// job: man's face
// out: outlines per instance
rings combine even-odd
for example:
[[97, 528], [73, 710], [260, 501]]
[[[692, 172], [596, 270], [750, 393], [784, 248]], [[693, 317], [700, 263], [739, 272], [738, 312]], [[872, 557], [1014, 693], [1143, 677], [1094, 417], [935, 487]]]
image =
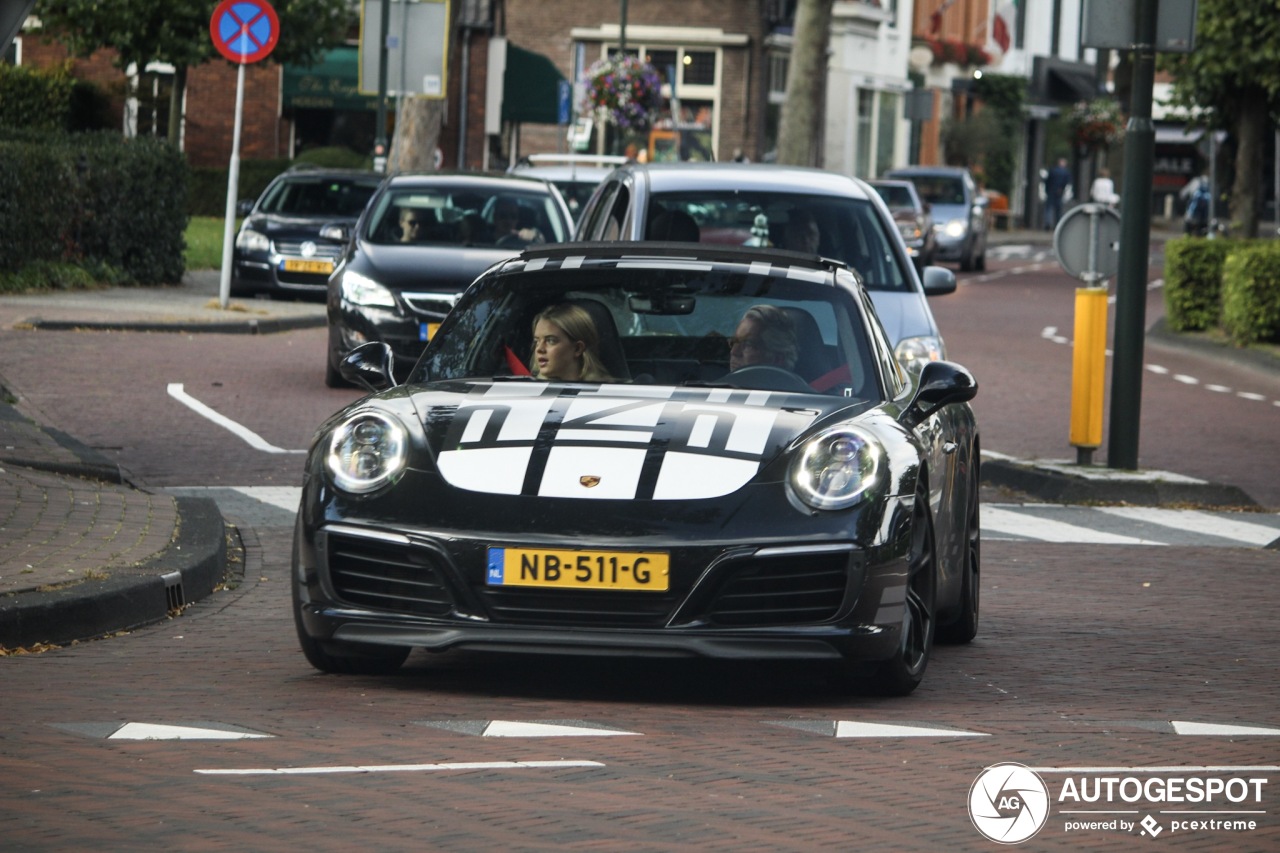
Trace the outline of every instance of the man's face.
[[416, 242], [423, 239], [424, 218], [421, 211], [410, 209], [401, 212], [400, 223], [402, 231], [402, 237], [405, 241]]
[[820, 233], [817, 223], [812, 221], [804, 222], [797, 221], [788, 225], [786, 234], [788, 244], [786, 248], [793, 250], [814, 254], [818, 252]]
[[728, 341], [730, 349], [729, 367], [731, 371], [757, 364], [770, 364], [775, 362], [768, 351], [760, 334], [762, 325], [753, 318], [743, 318], [738, 325], [732, 338]]
[[499, 204], [494, 211], [494, 223], [495, 231], [499, 234], [504, 234], [516, 231], [518, 224], [518, 210], [517, 206], [509, 204]]

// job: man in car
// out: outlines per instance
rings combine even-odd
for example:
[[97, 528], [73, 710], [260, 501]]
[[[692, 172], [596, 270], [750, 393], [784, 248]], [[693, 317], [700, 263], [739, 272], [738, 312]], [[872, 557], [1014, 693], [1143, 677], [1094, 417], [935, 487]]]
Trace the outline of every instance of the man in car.
[[784, 248], [809, 254], [818, 254], [821, 235], [820, 229], [812, 212], [798, 207], [791, 212], [785, 227], [784, 238]]
[[794, 322], [784, 310], [773, 305], [759, 304], [748, 309], [738, 324], [733, 337], [728, 340], [730, 352], [729, 365], [730, 371], [756, 365], [770, 365], [792, 371], [798, 356], [798, 347]]
[[401, 230], [401, 242], [412, 243], [423, 242], [426, 238], [426, 229], [428, 225], [428, 213], [421, 208], [404, 207], [400, 211], [399, 222]]
[[520, 205], [514, 198], [502, 197], [495, 203], [493, 215], [493, 228], [495, 244], [500, 247], [522, 249], [532, 244], [540, 244], [545, 242], [545, 238], [536, 227], [519, 228]]

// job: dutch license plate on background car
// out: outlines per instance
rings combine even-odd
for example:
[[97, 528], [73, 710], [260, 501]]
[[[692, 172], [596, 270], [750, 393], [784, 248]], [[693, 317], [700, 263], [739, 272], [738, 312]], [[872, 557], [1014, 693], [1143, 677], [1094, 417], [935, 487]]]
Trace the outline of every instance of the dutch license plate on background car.
[[332, 262], [325, 260], [321, 261], [311, 260], [285, 260], [283, 263], [284, 270], [288, 272], [314, 273], [327, 274], [332, 272], [333, 266]]
[[628, 552], [489, 547], [485, 582], [492, 586], [527, 586], [578, 589], [667, 591], [669, 583], [669, 555], [662, 552]]

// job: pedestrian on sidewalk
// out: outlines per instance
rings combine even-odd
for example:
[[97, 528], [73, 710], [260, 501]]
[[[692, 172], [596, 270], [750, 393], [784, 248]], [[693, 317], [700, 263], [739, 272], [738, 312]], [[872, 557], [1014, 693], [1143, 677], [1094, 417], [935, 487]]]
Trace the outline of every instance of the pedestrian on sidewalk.
[[1044, 226], [1046, 230], [1053, 230], [1061, 217], [1065, 192], [1072, 182], [1072, 175], [1066, 158], [1059, 158], [1056, 164], [1049, 170], [1044, 179], [1045, 198], [1044, 213]]
[[1108, 169], [1102, 168], [1091, 186], [1090, 197], [1092, 201], [1113, 207], [1119, 203], [1120, 198], [1116, 192], [1114, 184]]

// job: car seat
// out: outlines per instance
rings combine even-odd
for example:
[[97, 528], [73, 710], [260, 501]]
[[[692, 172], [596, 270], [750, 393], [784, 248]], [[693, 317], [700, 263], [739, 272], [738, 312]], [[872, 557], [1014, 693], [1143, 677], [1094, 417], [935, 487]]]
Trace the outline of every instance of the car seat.
[[700, 229], [696, 221], [687, 212], [680, 210], [668, 210], [659, 214], [650, 222], [647, 230], [646, 239], [653, 240], [684, 242], [700, 242]]
[[613, 315], [606, 305], [595, 299], [579, 298], [570, 302], [584, 309], [591, 317], [596, 329], [599, 342], [598, 353], [606, 370], [615, 380], [626, 381], [630, 379], [630, 371]]

